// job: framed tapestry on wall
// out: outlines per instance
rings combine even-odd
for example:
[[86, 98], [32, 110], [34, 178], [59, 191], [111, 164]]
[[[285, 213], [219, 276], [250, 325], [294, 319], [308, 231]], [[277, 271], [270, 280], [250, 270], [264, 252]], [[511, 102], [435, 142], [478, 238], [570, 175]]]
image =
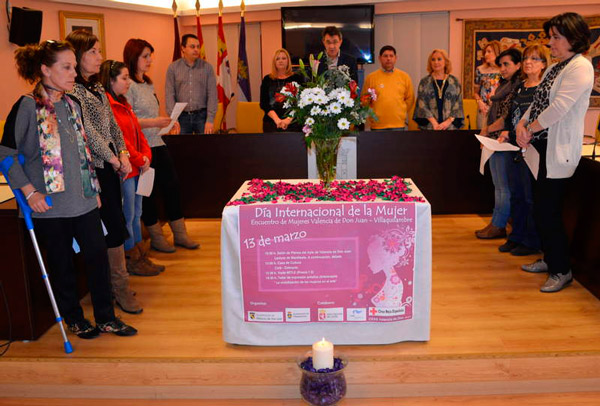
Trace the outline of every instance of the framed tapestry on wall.
[[67, 35], [73, 31], [80, 29], [85, 30], [97, 36], [100, 42], [100, 46], [102, 51], [103, 57], [106, 58], [106, 50], [104, 22], [104, 15], [100, 14], [79, 12], [59, 11], [59, 19], [60, 37], [63, 41]]
[[[533, 43], [547, 44], [549, 39], [543, 30], [543, 23], [551, 17], [545, 18], [499, 19], [464, 20], [464, 49], [463, 72], [463, 86], [465, 98], [472, 98], [476, 68], [483, 63], [483, 50], [488, 43], [494, 40], [500, 41], [502, 51], [512, 47], [523, 49]], [[589, 25], [592, 33], [591, 40], [591, 46], [587, 56], [591, 59], [594, 69], [594, 85], [590, 101], [590, 107], [600, 107], [600, 16], [583, 16]]]

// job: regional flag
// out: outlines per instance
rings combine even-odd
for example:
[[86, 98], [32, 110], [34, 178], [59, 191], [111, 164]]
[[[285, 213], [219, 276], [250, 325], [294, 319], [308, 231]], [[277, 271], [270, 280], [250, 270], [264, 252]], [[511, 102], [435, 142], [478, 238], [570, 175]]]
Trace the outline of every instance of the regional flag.
[[206, 56], [204, 43], [202, 34], [202, 30], [199, 15], [196, 16], [197, 35], [200, 45], [200, 58], [206, 61]]
[[231, 99], [234, 95], [231, 88], [231, 75], [226, 43], [223, 26], [222, 16], [219, 14], [218, 21], [218, 31], [217, 46], [218, 50], [217, 57], [217, 90], [219, 102], [223, 104], [223, 114], [222, 129], [227, 130], [226, 121], [226, 111]]
[[239, 40], [239, 45], [237, 73], [237, 81], [239, 90], [238, 93], [239, 101], [247, 102], [251, 101], [251, 92], [249, 78], [249, 72], [247, 55], [246, 50], [245, 20], [243, 15], [241, 17]]

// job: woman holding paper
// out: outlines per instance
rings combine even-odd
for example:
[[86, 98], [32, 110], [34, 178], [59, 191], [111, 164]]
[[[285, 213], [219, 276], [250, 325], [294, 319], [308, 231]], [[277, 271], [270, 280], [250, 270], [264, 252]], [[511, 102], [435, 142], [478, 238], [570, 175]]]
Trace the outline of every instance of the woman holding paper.
[[558, 15], [545, 22], [543, 27], [548, 37], [551, 54], [558, 62], [547, 69], [535, 93], [532, 104], [516, 127], [517, 143], [523, 148], [534, 148], [540, 155], [538, 175], [534, 187], [534, 213], [540, 234], [544, 258], [528, 265], [523, 265], [522, 269], [529, 272], [548, 272], [549, 276], [541, 288], [541, 292], [557, 292], [570, 284], [572, 280], [570, 265], [569, 243], [562, 219], [563, 206], [567, 187], [578, 165], [581, 156], [584, 128], [584, 120], [588, 107], [594, 80], [593, 66], [587, 58], [581, 55], [590, 48], [591, 32], [586, 22], [579, 14], [570, 12]]
[[[509, 252], [513, 255], [518, 256], [537, 254], [540, 249], [540, 243], [533, 215], [533, 205], [532, 186], [533, 178], [530, 170], [522, 157], [521, 152], [510, 154], [514, 158], [507, 163], [508, 182], [510, 193], [510, 209], [512, 221], [512, 231], [504, 244], [499, 247], [499, 252]], [[524, 80], [514, 92], [509, 113], [504, 122], [505, 130], [501, 132], [498, 141], [503, 142], [508, 140], [516, 145], [515, 127], [532, 102], [535, 92], [543, 74], [550, 63], [550, 55], [547, 47], [536, 43], [525, 48], [523, 52], [522, 68]]]
[[117, 304], [122, 310], [132, 314], [138, 314], [143, 310], [132, 290], [130, 289], [123, 244], [128, 235], [123, 215], [121, 188], [121, 178], [127, 175], [131, 170], [128, 153], [121, 130], [115, 120], [103, 87], [98, 81], [98, 74], [102, 60], [99, 40], [95, 35], [83, 30], [72, 31], [65, 39], [74, 48], [77, 62], [76, 70], [77, 74], [76, 82], [70, 95], [78, 100], [83, 116], [83, 124], [88, 135], [89, 145], [101, 189], [100, 197], [102, 205], [100, 209], [100, 214], [107, 231], [105, 238], [108, 252], [113, 292]]
[[152, 276], [164, 270], [164, 266], [156, 265], [143, 255], [141, 226], [142, 202], [142, 196], [136, 193], [140, 175], [149, 169], [152, 155], [137, 119], [125, 96], [130, 86], [129, 73], [124, 63], [112, 60], [108, 60], [102, 63], [99, 74], [101, 83], [107, 91], [107, 96], [116, 120], [123, 133], [126, 146], [129, 153], [132, 170], [125, 178], [122, 183], [123, 209], [126, 225], [129, 235], [124, 244], [128, 272], [133, 275]]
[[[499, 54], [496, 62], [500, 68], [502, 79], [495, 93], [491, 98], [492, 105], [488, 113], [488, 120], [491, 124], [481, 130], [481, 135], [497, 138], [498, 132], [504, 125], [504, 119], [507, 115], [512, 98], [513, 91], [518, 87], [521, 81], [520, 74], [522, 54], [517, 48], [510, 48]], [[506, 237], [506, 226], [510, 213], [510, 192], [506, 167], [511, 159], [510, 151], [497, 151], [492, 154], [489, 160], [490, 170], [494, 186], [495, 202], [491, 221], [485, 228], [475, 232], [477, 238], [486, 239], [502, 238]]]
[[[160, 129], [167, 126], [170, 122], [170, 118], [159, 116], [159, 104], [151, 79], [147, 74], [153, 62], [152, 57], [154, 50], [151, 44], [142, 39], [129, 39], [124, 47], [123, 60], [129, 71], [132, 82], [126, 97], [138, 119], [144, 135], [152, 152], [152, 157], [151, 167], [155, 169], [155, 176], [154, 185], [151, 195], [143, 198], [142, 220], [151, 237], [151, 247], [158, 251], [170, 253], [175, 252], [175, 247], [165, 239], [158, 216], [157, 196], [161, 196], [164, 202], [167, 217], [174, 236], [174, 244], [189, 249], [197, 249], [200, 245], [191, 239], [186, 230], [180, 195], [180, 187], [174, 164], [167, 147], [159, 133]], [[177, 121], [169, 134], [178, 134], [180, 129]]]
[[[38, 45], [28, 45], [15, 50], [15, 59], [19, 76], [34, 85], [33, 91], [21, 97], [13, 107], [7, 119], [0, 154], [0, 161], [11, 155], [15, 160], [9, 171], [9, 177], [12, 187], [20, 188], [33, 212], [32, 217], [37, 236], [46, 252], [46, 259], [58, 307], [70, 331], [81, 339], [91, 339], [99, 336], [101, 332], [125, 336], [135, 335], [138, 331], [115, 317], [111, 294], [111, 285], [106, 243], [103, 235], [99, 210], [100, 200], [98, 196], [100, 189], [91, 151], [88, 147], [88, 134], [83, 122], [80, 107], [67, 92], [72, 90], [76, 76], [76, 59], [70, 44], [60, 41], [45, 41]], [[86, 319], [79, 300], [73, 256], [73, 238], [81, 247], [96, 326]], [[25, 157], [23, 165], [18, 163], [17, 154]], [[49, 195], [52, 199], [52, 206], [48, 205], [45, 199]]]

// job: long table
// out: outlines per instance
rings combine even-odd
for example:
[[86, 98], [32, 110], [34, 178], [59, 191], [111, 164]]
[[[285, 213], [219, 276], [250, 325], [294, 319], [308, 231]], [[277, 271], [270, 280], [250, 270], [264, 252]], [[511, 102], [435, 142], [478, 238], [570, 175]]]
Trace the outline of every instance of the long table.
[[[383, 322], [357, 322], [348, 318], [345, 311], [340, 319], [335, 321], [319, 321], [314, 318], [309, 322], [288, 322], [292, 312], [286, 309], [284, 319], [274, 323], [252, 321], [248, 311], [245, 307], [243, 283], [244, 278], [242, 266], [243, 257], [241, 242], [240, 206], [225, 206], [222, 216], [221, 241], [222, 310], [223, 322], [223, 335], [226, 342], [234, 344], [273, 346], [280, 345], [306, 345], [324, 337], [337, 344], [385, 344], [403, 341], [425, 341], [429, 339], [430, 326], [431, 278], [431, 206], [426, 200], [422, 202], [403, 203], [407, 205], [414, 205], [415, 230], [414, 237], [414, 262], [413, 278], [410, 283], [412, 291], [411, 317], [402, 320]], [[357, 206], [356, 202], [318, 202], [333, 207], [344, 206], [344, 213], [348, 213], [353, 205]], [[380, 200], [369, 202], [358, 202], [366, 207], [389, 204]], [[283, 206], [279, 204], [249, 205], [260, 210]], [[362, 261], [367, 254], [367, 245], [357, 246], [358, 257], [363, 256]], [[232, 199], [237, 200], [247, 188], [248, 182], [245, 182]], [[315, 203], [290, 203], [291, 207], [303, 208]], [[411, 195], [422, 196], [421, 192], [413, 185]], [[335, 307], [340, 305], [331, 301], [325, 304]], [[317, 228], [311, 228], [312, 232], [319, 232]], [[322, 238], [325, 244], [328, 238]], [[374, 274], [373, 266], [369, 265]], [[408, 287], [405, 283], [405, 292]]]

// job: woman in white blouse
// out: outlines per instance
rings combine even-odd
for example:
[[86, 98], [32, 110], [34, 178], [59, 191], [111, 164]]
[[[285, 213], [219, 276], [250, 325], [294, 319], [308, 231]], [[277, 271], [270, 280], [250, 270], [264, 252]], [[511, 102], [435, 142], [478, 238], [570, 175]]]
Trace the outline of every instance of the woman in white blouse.
[[569, 244], [562, 220], [562, 211], [568, 182], [577, 168], [581, 155], [584, 127], [584, 118], [589, 105], [589, 98], [592, 90], [594, 75], [592, 64], [581, 54], [589, 50], [591, 33], [587, 24], [578, 13], [563, 13], [552, 18], [544, 24], [544, 30], [550, 39], [549, 44], [552, 55], [558, 62], [547, 69], [537, 90], [532, 104], [516, 127], [517, 143], [523, 148], [535, 148], [540, 154], [539, 172], [534, 188], [534, 212], [542, 243], [543, 258], [531, 264], [525, 265], [521, 269], [530, 272], [549, 272], [549, 277], [541, 288], [541, 292], [557, 292], [572, 282], [572, 274], [570, 267]]

